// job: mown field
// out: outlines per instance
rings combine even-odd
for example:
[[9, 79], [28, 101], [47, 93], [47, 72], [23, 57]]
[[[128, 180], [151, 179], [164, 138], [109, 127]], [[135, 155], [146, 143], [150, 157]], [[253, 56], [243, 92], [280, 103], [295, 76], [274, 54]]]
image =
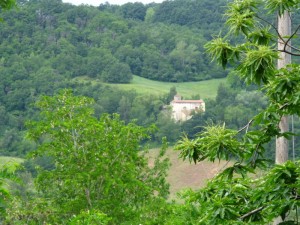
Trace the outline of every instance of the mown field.
[[[143, 78], [138, 76], [134, 76], [132, 81], [128, 84], [105, 84], [112, 87], [116, 87], [125, 90], [134, 90], [138, 93], [143, 94], [148, 94], [161, 95], [169, 92], [171, 87], [176, 87], [177, 93], [187, 99], [194, 95], [199, 95], [203, 100], [208, 98], [213, 99], [216, 97], [218, 87], [220, 83], [225, 82], [225, 78], [209, 80], [206, 81], [192, 82], [176, 83], [155, 81]], [[85, 82], [90, 81], [93, 83], [102, 83], [96, 80], [92, 80], [86, 77], [78, 77], [74, 80], [81, 82]]]
[[225, 78], [196, 82], [190, 82], [178, 83], [164, 82], [154, 81], [140, 77], [135, 76], [130, 84], [110, 84], [111, 86], [115, 86], [122, 89], [129, 90], [133, 89], [142, 94], [150, 94], [148, 93], [160, 95], [161, 94], [168, 93], [171, 87], [176, 87], [177, 92], [181, 95], [186, 99], [194, 95], [199, 94], [201, 98], [205, 99], [208, 98], [214, 99], [216, 95], [218, 86], [221, 82], [225, 82]]
[[[179, 156], [179, 151], [175, 151], [170, 147], [167, 151], [166, 156], [170, 159], [171, 167], [169, 168], [168, 175], [167, 179], [170, 185], [170, 199], [176, 199], [176, 195], [179, 191], [187, 188], [196, 189], [204, 187], [208, 180], [214, 177], [218, 173], [226, 168], [227, 162], [223, 161], [219, 162], [217, 161], [214, 163], [206, 161], [200, 162], [195, 165], [195, 164], [188, 161], [183, 161]], [[151, 149], [149, 152], [150, 166], [153, 158], [158, 154], [159, 150], [157, 149]]]

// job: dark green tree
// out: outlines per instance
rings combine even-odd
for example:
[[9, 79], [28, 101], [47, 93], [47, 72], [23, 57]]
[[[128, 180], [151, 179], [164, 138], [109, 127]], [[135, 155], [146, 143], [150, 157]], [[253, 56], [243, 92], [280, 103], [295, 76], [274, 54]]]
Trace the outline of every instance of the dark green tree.
[[102, 74], [102, 78], [105, 82], [112, 83], [129, 83], [132, 79], [132, 74], [129, 66], [126, 64], [118, 62], [116, 62], [108, 67]]
[[146, 6], [143, 3], [137, 2], [133, 3], [129, 3], [123, 4], [120, 8], [121, 14], [124, 18], [131, 19], [139, 20], [144, 21], [146, 14], [146, 10], [147, 10]]

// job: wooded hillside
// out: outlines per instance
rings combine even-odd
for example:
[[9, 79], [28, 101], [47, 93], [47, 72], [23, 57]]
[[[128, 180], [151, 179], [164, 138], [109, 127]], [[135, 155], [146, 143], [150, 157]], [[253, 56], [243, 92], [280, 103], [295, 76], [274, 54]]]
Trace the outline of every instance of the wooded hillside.
[[[169, 103], [170, 97], [162, 96], [150, 96], [140, 97], [133, 91], [123, 91], [101, 85], [100, 82], [119, 83], [127, 83], [131, 81], [133, 74], [154, 80], [174, 82], [203, 80], [225, 76], [227, 72], [214, 65], [204, 52], [203, 46], [212, 35], [213, 31], [218, 32], [221, 28], [220, 16], [214, 18], [212, 30], [199, 26], [188, 26], [192, 23], [200, 25], [200, 17], [208, 23], [207, 15], [220, 6], [203, 8], [203, 1], [186, 1], [186, 4], [198, 4], [199, 14], [195, 14], [185, 10], [178, 12], [178, 16], [183, 17], [189, 16], [186, 24], [173, 22], [159, 17], [163, 14], [172, 16], [170, 9], [185, 9], [185, 4], [178, 5], [176, 1], [168, 1], [163, 4], [154, 4], [144, 5], [140, 3], [129, 3], [122, 6], [103, 4], [98, 7], [78, 6], [63, 3], [59, 0], [18, 0], [16, 8], [0, 13], [3, 20], [0, 27], [0, 153], [6, 155], [23, 155], [34, 146], [22, 137], [26, 130], [24, 121], [37, 117], [37, 113], [32, 104], [42, 95], [53, 95], [63, 88], [71, 88], [77, 94], [93, 97], [96, 101], [96, 114], [120, 112], [121, 118], [128, 122], [135, 118], [140, 126], [157, 122], [162, 105]], [[81, 83], [73, 79], [82, 76], [89, 77], [91, 81], [97, 79], [97, 86], [92, 82]]]
[[[4, 23], [0, 24], [1, 35], [0, 39], [1, 61], [3, 67], [1, 73], [8, 73], [13, 74], [15, 80], [21, 80], [29, 75], [47, 72], [59, 77], [70, 78], [85, 75], [108, 82], [117, 83], [126, 83], [131, 81], [132, 74], [156, 80], [177, 82], [203, 80], [213, 78], [223, 77], [227, 74], [214, 66], [204, 52], [203, 46], [212, 35], [221, 29], [220, 16], [208, 19], [209, 15], [213, 15], [213, 7], [221, 8], [219, 4], [206, 9], [202, 8], [203, 1], [198, 1], [199, 8], [204, 9], [195, 14], [191, 11], [183, 12], [177, 12], [178, 16], [183, 17], [190, 14], [190, 18], [180, 19], [176, 21], [170, 21], [166, 18], [160, 18], [162, 14], [175, 16], [169, 7], [179, 10], [185, 6], [170, 5], [166, 10], [164, 5], [144, 5], [137, 3], [130, 3], [120, 6], [101, 5], [97, 8], [82, 5], [78, 7], [63, 3], [59, 0], [48, 1], [43, 0], [39, 1], [19, 1], [19, 8], [3, 13]], [[197, 28], [185, 26], [191, 23], [197, 24]], [[209, 23], [210, 29], [206, 29]], [[198, 15], [202, 15], [200, 19]]]

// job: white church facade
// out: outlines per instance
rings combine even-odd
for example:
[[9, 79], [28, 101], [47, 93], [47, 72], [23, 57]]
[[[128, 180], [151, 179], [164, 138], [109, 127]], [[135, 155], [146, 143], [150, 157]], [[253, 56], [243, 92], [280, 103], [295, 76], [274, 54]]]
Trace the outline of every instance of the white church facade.
[[180, 95], [176, 95], [175, 94], [174, 99], [170, 104], [172, 108], [172, 117], [176, 122], [185, 121], [190, 119], [194, 113], [203, 112], [205, 112], [205, 103], [202, 99], [198, 100], [182, 100]]

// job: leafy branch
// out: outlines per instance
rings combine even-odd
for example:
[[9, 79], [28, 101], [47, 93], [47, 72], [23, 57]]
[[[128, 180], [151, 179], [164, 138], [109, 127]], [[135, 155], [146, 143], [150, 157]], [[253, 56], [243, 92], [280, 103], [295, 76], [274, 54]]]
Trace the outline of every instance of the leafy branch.
[[262, 206], [249, 212], [240, 217], [241, 220], [245, 219], [245, 218], [257, 213], [264, 209], [264, 207]]
[[246, 125], [238, 130], [238, 134], [239, 133], [246, 129], [246, 133], [247, 133], [250, 126], [254, 120], [255, 119], [251, 119]]

